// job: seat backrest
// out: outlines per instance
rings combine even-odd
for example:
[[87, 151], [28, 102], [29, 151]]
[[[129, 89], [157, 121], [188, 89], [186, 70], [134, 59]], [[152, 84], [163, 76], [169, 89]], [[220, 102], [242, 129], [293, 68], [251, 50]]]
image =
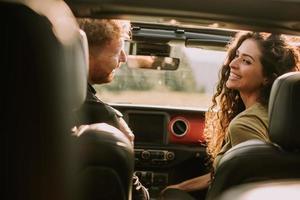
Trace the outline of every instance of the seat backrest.
[[77, 178], [79, 195], [82, 200], [86, 199], [93, 200], [99, 199], [104, 200], [118, 199], [119, 200], [131, 200], [132, 179], [134, 168], [134, 153], [133, 148], [130, 142], [121, 131], [114, 127], [104, 123], [98, 123], [100, 124], [85, 125], [77, 132], [75, 138], [77, 153], [79, 156], [79, 166], [77, 174]]
[[257, 140], [248, 141], [237, 145], [224, 154], [220, 161], [215, 174], [215, 178], [211, 185], [207, 195], [207, 200], [216, 199], [219, 195], [230, 187], [244, 183], [278, 179], [283, 179], [300, 178], [300, 150], [299, 128], [300, 98], [300, 72], [291, 72], [281, 76], [274, 82], [271, 93], [269, 104], [269, 135], [272, 143], [268, 143]]
[[269, 104], [269, 134], [271, 141], [275, 143], [281, 147], [285, 150], [291, 152], [299, 152], [300, 150], [300, 92], [300, 72], [290, 72], [279, 77], [274, 83], [271, 93]]
[[72, 13], [63, 1], [55, 1], [47, 0], [42, 2], [37, 0], [30, 1], [6, 2], [0, 1], [0, 19], [1, 23], [0, 36], [2, 50], [0, 55], [1, 69], [1, 112], [2, 116], [1, 125], [1, 133], [4, 139], [2, 155], [4, 162], [0, 162], [6, 169], [1, 171], [1, 177], [5, 177], [5, 192], [2, 198], [30, 200], [70, 199], [71, 182], [72, 178], [70, 171], [72, 164], [72, 155], [69, 148], [70, 132], [73, 122], [72, 111], [84, 101], [86, 93], [86, 68], [80, 43], [78, 27]]

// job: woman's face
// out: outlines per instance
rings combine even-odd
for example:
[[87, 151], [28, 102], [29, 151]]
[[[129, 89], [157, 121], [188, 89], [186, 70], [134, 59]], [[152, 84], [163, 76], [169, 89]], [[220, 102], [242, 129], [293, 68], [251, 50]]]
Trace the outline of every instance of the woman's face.
[[266, 81], [265, 77], [263, 75], [262, 65], [260, 61], [261, 54], [261, 50], [260, 50], [256, 41], [252, 39], [246, 39], [239, 47], [236, 52], [235, 58], [231, 61], [229, 65], [230, 69], [230, 74], [228, 79], [226, 83], [226, 86], [231, 89], [234, 89], [239, 91], [241, 95], [255, 95], [258, 97], [260, 90], [262, 86]]

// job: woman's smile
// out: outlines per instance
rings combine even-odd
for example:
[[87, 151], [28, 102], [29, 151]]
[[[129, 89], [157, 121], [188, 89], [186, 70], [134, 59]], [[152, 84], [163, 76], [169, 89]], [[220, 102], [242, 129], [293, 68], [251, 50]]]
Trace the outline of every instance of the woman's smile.
[[241, 76], [237, 75], [236, 73], [230, 72], [229, 78], [227, 79], [233, 80], [237, 80], [241, 79]]

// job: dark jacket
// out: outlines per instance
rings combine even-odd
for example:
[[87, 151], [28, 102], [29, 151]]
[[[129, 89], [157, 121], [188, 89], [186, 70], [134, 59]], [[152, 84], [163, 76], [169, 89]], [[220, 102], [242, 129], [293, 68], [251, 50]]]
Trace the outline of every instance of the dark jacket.
[[119, 128], [118, 118], [122, 118], [122, 114], [117, 110], [113, 108], [99, 99], [96, 95], [96, 92], [94, 88], [89, 84], [88, 83], [87, 94], [86, 99], [84, 103], [77, 112], [77, 125], [87, 124], [100, 123], [106, 123], [111, 125], [117, 128]]

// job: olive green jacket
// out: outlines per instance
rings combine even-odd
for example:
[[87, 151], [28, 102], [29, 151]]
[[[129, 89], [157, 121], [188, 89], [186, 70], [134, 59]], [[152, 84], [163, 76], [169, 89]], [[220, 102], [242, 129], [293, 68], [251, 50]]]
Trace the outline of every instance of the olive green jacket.
[[260, 104], [261, 103], [256, 103], [247, 109], [237, 115], [229, 124], [228, 131], [226, 135], [224, 144], [221, 150], [218, 154], [214, 162], [214, 168], [216, 168], [220, 159], [226, 151], [227, 152], [231, 148], [240, 143], [249, 140], [253, 139], [257, 139], [269, 142], [268, 129], [268, 113], [267, 108]]

